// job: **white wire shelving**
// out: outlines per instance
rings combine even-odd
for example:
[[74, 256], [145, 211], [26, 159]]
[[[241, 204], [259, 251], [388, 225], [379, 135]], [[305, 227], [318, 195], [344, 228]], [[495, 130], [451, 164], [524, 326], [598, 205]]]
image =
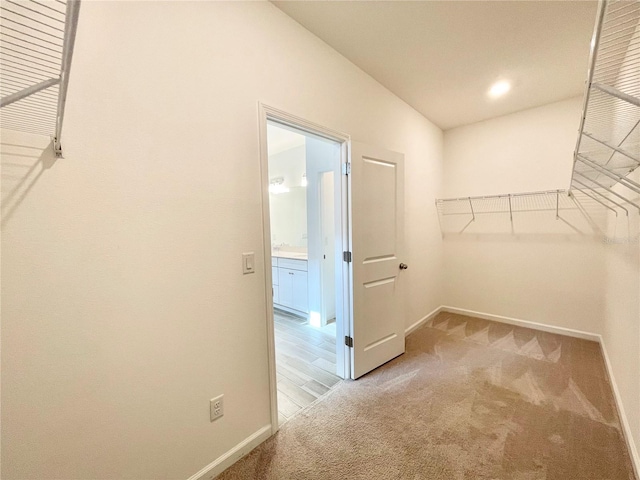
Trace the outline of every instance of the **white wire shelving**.
[[577, 206], [567, 190], [552, 190], [511, 194], [465, 197], [441, 199], [436, 200], [437, 211], [440, 216], [456, 216], [460, 215], [467, 216], [474, 220], [479, 216], [489, 214], [506, 214], [513, 220], [514, 213], [531, 212], [554, 212], [557, 219], [561, 212], [568, 210], [577, 210]]
[[[580, 129], [574, 155], [574, 165], [571, 182], [571, 189], [587, 192], [613, 207], [618, 208], [626, 204], [640, 211], [640, 206], [635, 198], [640, 192], [640, 184], [627, 177], [640, 166], [640, 0], [610, 0], [600, 2], [596, 24], [591, 44], [591, 50]], [[612, 189], [617, 184], [624, 188]]]
[[1, 0], [0, 13], [0, 128], [43, 135], [52, 136], [55, 156], [62, 157], [61, 138], [70, 69], [72, 59], [80, 5], [80, 0]]
[[472, 221], [482, 214], [509, 214], [512, 219], [515, 212], [536, 211], [555, 211], [558, 219], [561, 211], [579, 209], [576, 193], [580, 193], [580, 202], [587, 200], [617, 214], [621, 211], [628, 215], [630, 211], [640, 211], [640, 184], [630, 178], [630, 174], [640, 166], [640, 0], [600, 0], [591, 47], [580, 127], [574, 155], [571, 183], [568, 190], [558, 190], [443, 199], [436, 199], [436, 205], [439, 216], [468, 215]]

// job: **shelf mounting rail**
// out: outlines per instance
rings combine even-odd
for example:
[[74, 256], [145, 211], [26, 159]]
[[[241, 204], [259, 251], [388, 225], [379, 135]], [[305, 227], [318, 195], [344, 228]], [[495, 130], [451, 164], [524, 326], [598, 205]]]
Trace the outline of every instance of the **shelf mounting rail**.
[[[583, 192], [590, 190], [610, 204], [620, 207], [620, 203], [613, 201], [612, 196], [640, 210], [637, 197], [640, 193], [640, 185], [627, 177], [640, 166], [640, 0], [600, 0], [592, 39], [580, 127], [575, 149], [570, 188]], [[632, 193], [633, 199], [626, 198], [627, 190]], [[626, 188], [612, 189], [616, 184]]]
[[61, 138], [70, 71], [74, 48], [80, 5], [80, 0], [3, 0], [0, 9], [0, 124], [0, 128], [50, 136], [52, 137], [55, 156], [62, 157]]

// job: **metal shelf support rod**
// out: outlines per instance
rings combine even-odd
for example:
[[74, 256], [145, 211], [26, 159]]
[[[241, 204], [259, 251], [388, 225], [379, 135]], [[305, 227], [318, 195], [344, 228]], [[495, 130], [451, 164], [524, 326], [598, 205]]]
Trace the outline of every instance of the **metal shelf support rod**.
[[15, 93], [8, 95], [0, 99], [0, 107], [4, 107], [10, 104], [20, 100], [28, 96], [50, 87], [59, 83], [60, 83], [60, 78], [52, 78], [36, 84]]
[[626, 198], [600, 183], [595, 180], [589, 178], [577, 171], [573, 173], [575, 173], [579, 175], [589, 181], [595, 184], [622, 200], [626, 203], [631, 205], [637, 208], [640, 213], [640, 206], [632, 202]]
[[[579, 188], [574, 186], [574, 189], [577, 190], [586, 196], [590, 198], [603, 206], [608, 209], [614, 212], [617, 217], [618, 213], [615, 209], [614, 209], [606, 204], [595, 197], [589, 194], [583, 190]], [[595, 192], [592, 188], [591, 190]]]
[[627, 217], [629, 214], [628, 210], [623, 206], [615, 201], [607, 197], [603, 194], [592, 188], [588, 186], [582, 182], [574, 178], [574, 182], [587, 188], [603, 198], [608, 201], [614, 204], [625, 211]]
[[468, 197], [469, 204], [470, 206], [473, 219], [474, 222], [475, 220], [475, 215], [472, 203], [472, 201], [471, 197]]
[[58, 107], [53, 149], [57, 157], [62, 157], [62, 149], [60, 141], [63, 123], [71, 62], [72, 60], [80, 6], [80, 0], [68, 0], [67, 4], [65, 30], [62, 58], [61, 73], [61, 78], [58, 99]]
[[625, 93], [613, 87], [606, 85], [598, 83], [593, 83], [592, 86], [597, 89], [610, 95], [632, 104], [636, 106], [640, 107], [640, 99], [633, 96]]
[[584, 164], [597, 170], [601, 173], [617, 181], [623, 185], [631, 190], [635, 191], [636, 193], [640, 193], [640, 184], [637, 183], [625, 177], [619, 175], [604, 168], [587, 158], [582, 155], [578, 155], [578, 159]]
[[582, 132], [583, 135], [607, 147], [608, 148], [613, 150], [621, 154], [637, 163], [640, 166], [640, 160], [635, 158], [629, 153], [624, 150], [609, 143], [605, 141], [599, 139], [595, 137], [591, 134], [587, 132]]

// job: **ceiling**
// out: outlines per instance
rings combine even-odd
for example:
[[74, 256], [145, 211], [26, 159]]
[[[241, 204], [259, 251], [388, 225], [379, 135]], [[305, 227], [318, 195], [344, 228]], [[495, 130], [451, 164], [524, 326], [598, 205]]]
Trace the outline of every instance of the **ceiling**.
[[[590, 41], [595, 21], [597, 2], [593, 1], [281, 1], [273, 1], [275, 5], [444, 130], [581, 95], [586, 77]], [[486, 94], [493, 83], [504, 78], [512, 83], [511, 91], [496, 100]]]

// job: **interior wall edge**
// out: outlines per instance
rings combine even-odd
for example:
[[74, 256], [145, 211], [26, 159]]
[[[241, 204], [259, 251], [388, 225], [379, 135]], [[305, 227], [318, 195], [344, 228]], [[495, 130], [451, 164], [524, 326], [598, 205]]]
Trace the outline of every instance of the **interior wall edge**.
[[271, 423], [264, 426], [242, 441], [225, 453], [186, 480], [211, 480], [235, 463], [250, 452], [259, 445], [272, 436], [272, 427]]
[[444, 306], [440, 306], [435, 309], [405, 329], [405, 337], [422, 326], [424, 324], [430, 320], [442, 311], [443, 307]]
[[635, 444], [630, 424], [627, 417], [622, 400], [615, 378], [612, 366], [607, 352], [606, 345], [603, 337], [598, 334], [601, 349], [605, 363], [606, 368], [610, 381], [614, 396], [615, 402], [622, 427], [624, 439], [625, 438], [630, 455], [636, 478], [640, 478], [640, 453]]

